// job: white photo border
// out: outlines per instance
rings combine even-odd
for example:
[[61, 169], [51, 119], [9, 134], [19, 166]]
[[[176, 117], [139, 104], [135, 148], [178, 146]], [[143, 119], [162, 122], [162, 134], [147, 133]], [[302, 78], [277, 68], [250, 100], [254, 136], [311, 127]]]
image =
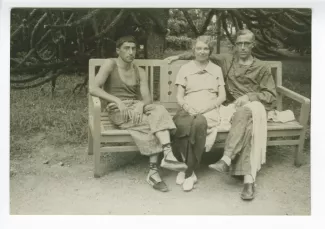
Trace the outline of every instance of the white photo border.
[[[324, 103], [322, 95], [325, 85], [324, 61], [325, 47], [324, 43], [325, 35], [324, 30], [325, 26], [325, 6], [324, 1], [292, 0], [270, 0], [261, 2], [257, 0], [248, 0], [244, 2], [237, 0], [218, 0], [212, 1], [202, 0], [198, 2], [192, 1], [171, 1], [167, 0], [159, 2], [146, 1], [90, 0], [51, 0], [47, 1], [25, 0], [2, 0], [0, 10], [0, 18], [1, 28], [0, 33], [1, 61], [2, 75], [3, 79], [0, 85], [1, 105], [5, 110], [1, 115], [1, 133], [0, 176], [1, 185], [0, 192], [0, 228], [48, 228], [71, 228], [75, 227], [82, 228], [142, 228], [195, 228], [204, 226], [208, 228], [224, 227], [229, 228], [297, 228], [325, 228], [324, 217], [324, 197], [325, 193], [324, 184], [325, 171], [324, 167], [325, 157], [325, 147], [321, 144], [324, 133]], [[311, 216], [283, 216], [279, 217], [273, 216], [182, 216], [11, 216], [9, 212], [9, 154], [10, 148], [9, 144], [10, 124], [9, 118], [10, 106], [10, 68], [9, 54], [10, 34], [10, 10], [14, 7], [54, 7], [113, 8], [214, 8], [238, 8], [242, 7], [261, 8], [312, 8], [312, 76], [311, 143]]]

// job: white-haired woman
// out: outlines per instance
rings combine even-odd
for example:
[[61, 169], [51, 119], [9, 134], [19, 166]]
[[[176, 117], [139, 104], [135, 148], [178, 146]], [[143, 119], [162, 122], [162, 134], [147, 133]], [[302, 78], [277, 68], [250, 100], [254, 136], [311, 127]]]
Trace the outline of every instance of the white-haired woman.
[[220, 122], [219, 107], [226, 99], [225, 86], [222, 71], [220, 67], [210, 61], [209, 57], [212, 51], [213, 47], [210, 37], [201, 37], [196, 39], [193, 45], [193, 51], [196, 59], [190, 61], [181, 67], [177, 75], [175, 83], [177, 86], [177, 101], [181, 108], [173, 118], [177, 128], [176, 134], [174, 135], [172, 145], [174, 154], [179, 160], [183, 160], [188, 166], [187, 171], [178, 173], [176, 183], [183, 186], [183, 191], [188, 191], [192, 190], [197, 180], [194, 170], [200, 162], [202, 153], [210, 150], [214, 142], [216, 135], [217, 127]]

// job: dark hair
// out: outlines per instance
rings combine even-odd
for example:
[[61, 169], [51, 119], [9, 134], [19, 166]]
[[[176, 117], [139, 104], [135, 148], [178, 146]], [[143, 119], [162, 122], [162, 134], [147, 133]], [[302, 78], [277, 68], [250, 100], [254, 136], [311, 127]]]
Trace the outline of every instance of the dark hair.
[[239, 30], [236, 34], [236, 40], [239, 36], [244, 35], [250, 35], [252, 36], [252, 40], [254, 43], [255, 39], [255, 35], [251, 30], [247, 29], [242, 29], [244, 30]]
[[120, 37], [116, 42], [116, 48], [120, 48], [123, 44], [123, 43], [128, 42], [135, 43], [137, 45], [136, 39], [132, 36], [122, 36], [124, 37]]

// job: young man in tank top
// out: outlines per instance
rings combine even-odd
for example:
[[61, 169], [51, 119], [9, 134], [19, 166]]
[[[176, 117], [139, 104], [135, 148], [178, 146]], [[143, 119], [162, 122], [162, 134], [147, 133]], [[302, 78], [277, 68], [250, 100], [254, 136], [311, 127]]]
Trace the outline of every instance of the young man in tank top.
[[107, 110], [111, 121], [119, 128], [128, 130], [139, 149], [141, 154], [149, 156], [149, 172], [146, 180], [153, 188], [163, 192], [168, 191], [168, 187], [161, 178], [158, 172], [158, 155], [162, 152], [165, 154], [160, 166], [177, 171], [184, 170], [188, 167], [183, 163], [178, 162], [172, 152], [170, 142], [170, 130], [176, 129], [176, 127], [168, 111], [161, 105], [152, 104], [152, 99], [149, 90], [147, 76], [142, 68], [137, 67], [133, 62], [136, 52], [136, 41], [134, 37], [130, 36], [125, 36], [117, 40], [116, 45], [117, 59], [107, 59], [100, 69], [95, 78], [95, 82], [90, 87], [90, 94], [98, 97], [108, 102]]

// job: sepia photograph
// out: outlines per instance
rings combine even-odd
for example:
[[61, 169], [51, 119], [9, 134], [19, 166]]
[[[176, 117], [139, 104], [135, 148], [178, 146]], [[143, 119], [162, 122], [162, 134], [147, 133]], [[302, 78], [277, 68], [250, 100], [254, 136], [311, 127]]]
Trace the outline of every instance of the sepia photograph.
[[67, 8], [13, 7], [10, 12], [10, 201], [9, 215], [196, 215], [231, 216], [242, 215], [311, 216], [311, 80], [312, 8], [219, 8], [212, 4], [210, 8], [191, 7], [177, 8]]

